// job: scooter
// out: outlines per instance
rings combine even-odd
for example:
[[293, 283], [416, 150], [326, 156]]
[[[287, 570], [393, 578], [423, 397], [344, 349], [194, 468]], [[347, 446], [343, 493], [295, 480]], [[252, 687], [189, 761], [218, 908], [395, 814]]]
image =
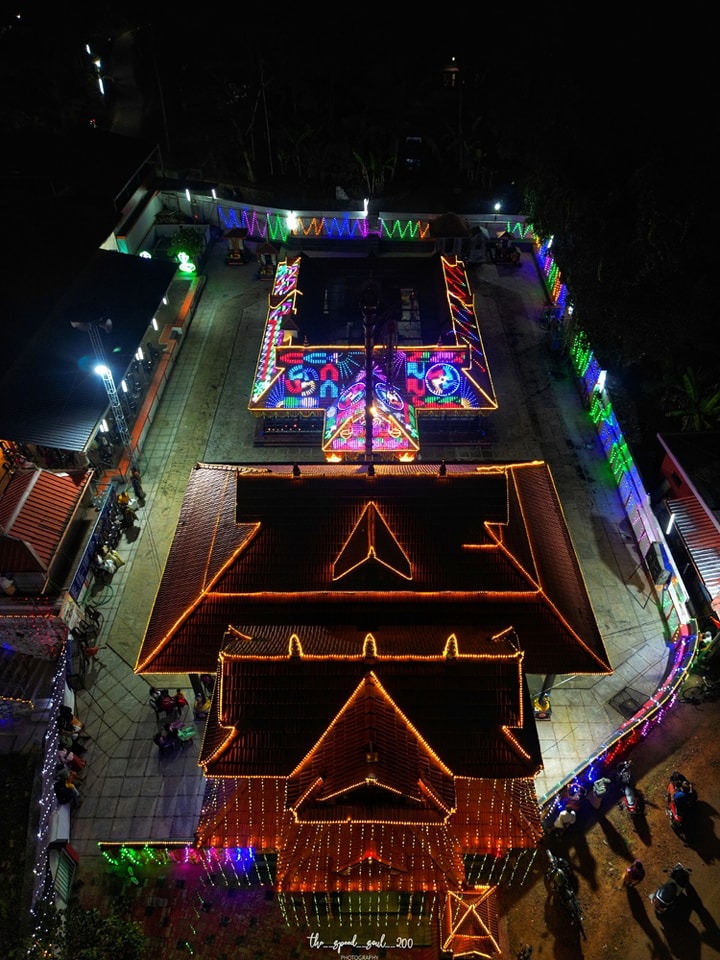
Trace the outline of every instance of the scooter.
[[567, 911], [573, 924], [578, 927], [582, 927], [584, 917], [582, 909], [573, 886], [571, 868], [569, 863], [561, 857], [557, 857], [548, 849], [546, 851], [549, 863], [546, 875], [546, 879], [553, 893], [556, 893]]
[[620, 806], [627, 811], [633, 820], [641, 813], [641, 805], [638, 793], [635, 788], [634, 781], [631, 771], [631, 761], [625, 760], [619, 764], [616, 776], [621, 789], [621, 793]]
[[686, 833], [688, 826], [688, 819], [697, 800], [697, 794], [694, 787], [680, 771], [674, 771], [671, 775], [668, 783], [667, 792], [666, 812], [673, 830], [679, 834]]
[[689, 882], [690, 870], [678, 861], [670, 872], [669, 880], [658, 888], [650, 897], [657, 917], [662, 918], [676, 910], [679, 902], [684, 893]]

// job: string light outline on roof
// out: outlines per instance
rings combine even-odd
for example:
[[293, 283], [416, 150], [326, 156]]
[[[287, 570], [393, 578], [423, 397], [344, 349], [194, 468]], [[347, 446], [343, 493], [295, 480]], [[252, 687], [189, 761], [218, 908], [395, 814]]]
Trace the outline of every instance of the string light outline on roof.
[[347, 712], [362, 695], [367, 684], [371, 683], [379, 693], [395, 711], [407, 728], [420, 743], [444, 774], [450, 777], [455, 776], [394, 701], [385, 688], [374, 671], [370, 670], [359, 682], [347, 700], [330, 723], [326, 730], [290, 773], [289, 777], [298, 775], [302, 769], [320, 749], [330, 737], [343, 714]]
[[[409, 581], [413, 579], [412, 564], [376, 503], [371, 500], [365, 504], [360, 516], [346, 539], [333, 564], [333, 574], [332, 578], [335, 583], [372, 559], [376, 560], [381, 564], [404, 579]], [[401, 556], [407, 563], [406, 572], [391, 562], [384, 559], [377, 553], [376, 532], [376, 524], [378, 520], [382, 528], [387, 532], [396, 546]], [[348, 552], [351, 542], [367, 537], [367, 550], [365, 556], [352, 565], [337, 573], [338, 566], [344, 554]], [[361, 525], [367, 521], [367, 529], [365, 533], [361, 532]]]

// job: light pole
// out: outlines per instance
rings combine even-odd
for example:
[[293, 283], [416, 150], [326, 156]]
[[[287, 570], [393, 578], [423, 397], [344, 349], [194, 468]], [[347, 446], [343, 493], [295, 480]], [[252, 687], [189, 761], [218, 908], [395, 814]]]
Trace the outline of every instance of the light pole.
[[112, 321], [107, 318], [88, 323], [70, 322], [74, 328], [85, 330], [89, 336], [97, 362], [93, 372], [102, 377], [105, 388], [115, 421], [123, 446], [123, 450], [127, 451], [130, 468], [135, 466], [134, 452], [123, 409], [115, 385], [111, 370], [107, 364], [100, 334], [101, 329], [108, 333], [112, 330]]
[[373, 368], [373, 352], [378, 310], [380, 303], [380, 292], [378, 284], [374, 280], [369, 280], [361, 291], [360, 304], [363, 320], [365, 347], [365, 459], [368, 464], [372, 464], [373, 458], [373, 425], [374, 421]]
[[131, 438], [129, 434], [123, 410], [114, 382], [111, 370], [103, 364], [98, 364], [94, 369], [97, 374], [102, 377], [111, 407], [113, 415], [124, 449], [128, 451], [129, 462], [131, 467], [135, 466]]

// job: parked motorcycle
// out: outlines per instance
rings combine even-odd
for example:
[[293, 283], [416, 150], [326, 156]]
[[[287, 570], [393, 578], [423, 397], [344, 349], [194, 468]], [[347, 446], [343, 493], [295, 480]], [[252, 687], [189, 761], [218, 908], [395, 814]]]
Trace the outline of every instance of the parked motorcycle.
[[658, 918], [665, 918], [668, 913], [672, 913], [676, 910], [681, 898], [685, 893], [689, 880], [690, 869], [685, 867], [678, 861], [670, 872], [669, 880], [658, 888], [650, 897]]
[[581, 929], [584, 918], [581, 906], [575, 892], [570, 864], [565, 859], [555, 856], [550, 849], [546, 850], [549, 863], [546, 873], [546, 879], [552, 892], [557, 895], [568, 913], [572, 924]]
[[641, 813], [641, 802], [640, 797], [635, 787], [634, 780], [631, 770], [631, 760], [625, 760], [620, 763], [617, 770], [616, 777], [621, 790], [620, 805], [622, 809], [626, 810], [633, 820]]
[[697, 800], [697, 794], [694, 787], [681, 771], [675, 771], [671, 774], [668, 784], [667, 791], [666, 812], [673, 830], [680, 835], [687, 832], [689, 819], [692, 815], [693, 808]]

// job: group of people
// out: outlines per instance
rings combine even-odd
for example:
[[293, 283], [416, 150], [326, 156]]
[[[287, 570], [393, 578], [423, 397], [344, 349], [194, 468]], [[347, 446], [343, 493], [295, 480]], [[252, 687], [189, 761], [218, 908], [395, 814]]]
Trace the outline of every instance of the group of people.
[[175, 694], [171, 696], [168, 689], [151, 688], [150, 693], [150, 703], [159, 719], [161, 715], [167, 718], [182, 718], [188, 705], [183, 690], [177, 689]]
[[177, 720], [170, 723], [164, 724], [161, 730], [158, 731], [153, 738], [153, 742], [158, 746], [161, 754], [172, 750], [191, 740], [197, 732], [193, 726], [185, 726], [181, 720]]
[[59, 730], [56, 767], [55, 772], [54, 791], [59, 804], [69, 804], [74, 807], [78, 806], [82, 800], [78, 785], [86, 766], [86, 762], [82, 756], [86, 751], [85, 742], [88, 738], [84, 731], [84, 725], [74, 714], [70, 707], [63, 705], [60, 709], [57, 720]]
[[[567, 829], [575, 824], [579, 812], [586, 799], [596, 811], [600, 809], [604, 798], [613, 782], [610, 778], [602, 776], [586, 786], [578, 782], [571, 783], [566, 792], [564, 803], [553, 823], [551, 833], [556, 836], [562, 835]], [[667, 789], [667, 802], [674, 805], [678, 817], [682, 818], [696, 800], [697, 794], [694, 786], [684, 775], [676, 771], [670, 777]], [[634, 859], [621, 875], [620, 888], [634, 888], [645, 879], [645, 869], [643, 863], [638, 859]]]
[[138, 502], [131, 498], [129, 492], [125, 491], [118, 495], [117, 502], [120, 509], [120, 518], [122, 530], [126, 531], [134, 527], [137, 520], [137, 510]]
[[600, 776], [587, 786], [575, 781], [569, 785], [564, 804], [553, 824], [553, 830], [558, 833], [562, 833], [576, 822], [577, 815], [586, 799], [597, 812], [601, 807], [603, 802], [613, 781], [609, 777]]
[[168, 689], [150, 688], [150, 703], [159, 721], [166, 721], [153, 737], [153, 741], [158, 748], [161, 754], [171, 752], [185, 742], [189, 741], [196, 733], [194, 726], [184, 726], [184, 720], [188, 706], [188, 702], [182, 689], [177, 689], [173, 696]]
[[134, 496], [132, 498], [129, 491], [124, 491], [118, 495], [117, 500], [118, 505], [121, 511], [121, 525], [126, 532], [135, 526], [137, 519], [137, 508], [144, 506], [145, 494], [142, 484], [142, 479], [138, 467], [132, 466], [130, 473], [130, 481]]
[[180, 741], [179, 730], [179, 726], [177, 722], [174, 723], [166, 723], [161, 730], [157, 732], [153, 738], [153, 742], [157, 745], [161, 752], [179, 745]]

